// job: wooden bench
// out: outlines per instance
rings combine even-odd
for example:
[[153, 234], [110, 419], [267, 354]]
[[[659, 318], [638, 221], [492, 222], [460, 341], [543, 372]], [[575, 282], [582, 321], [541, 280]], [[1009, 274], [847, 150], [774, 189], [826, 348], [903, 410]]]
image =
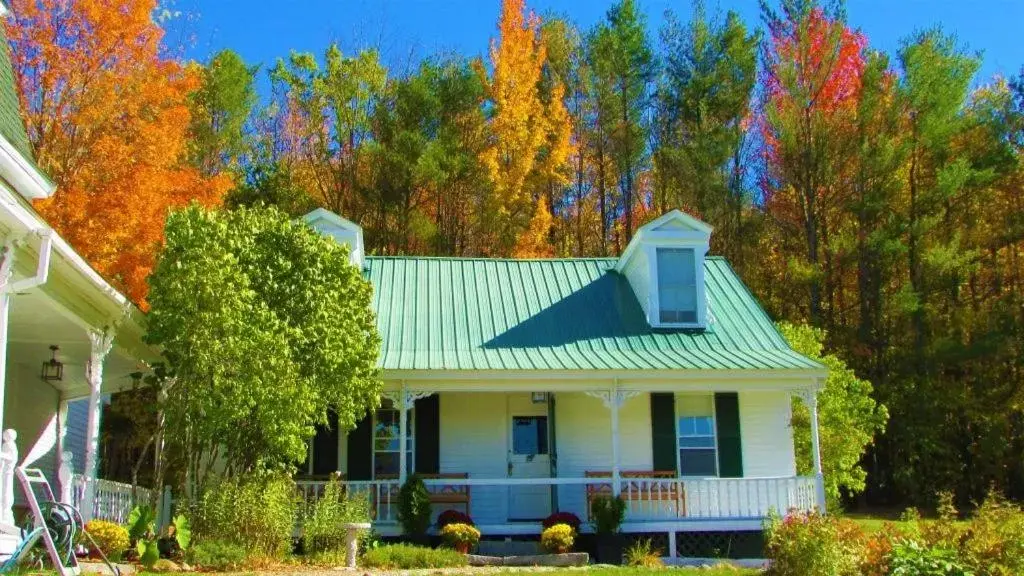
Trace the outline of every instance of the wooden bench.
[[[631, 471], [620, 471], [621, 496], [626, 502], [659, 502], [674, 503], [676, 516], [681, 517], [685, 516], [685, 494], [680, 482], [656, 482], [660, 480], [676, 480], [675, 472], [667, 471]], [[586, 485], [587, 517], [592, 519], [592, 504], [595, 499], [602, 496], [613, 497], [613, 487], [610, 481], [606, 483], [590, 483]], [[612, 475], [611, 471], [585, 471], [585, 478], [606, 478], [611, 479]], [[649, 486], [651, 480], [657, 485], [653, 487]]]
[[[469, 513], [470, 499], [470, 486], [463, 484], [435, 484], [427, 486], [431, 504], [446, 505], [463, 505], [467, 514]], [[419, 473], [420, 478], [427, 480], [462, 479], [468, 479], [468, 473]], [[397, 503], [398, 493], [400, 487], [396, 485], [393, 489], [392, 500]], [[397, 480], [397, 475], [380, 476], [379, 479], [390, 480]]]

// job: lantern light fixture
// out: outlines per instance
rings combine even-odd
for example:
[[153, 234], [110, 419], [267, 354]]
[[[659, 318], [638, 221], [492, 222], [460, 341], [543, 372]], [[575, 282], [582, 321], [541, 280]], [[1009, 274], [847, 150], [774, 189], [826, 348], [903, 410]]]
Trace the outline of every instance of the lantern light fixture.
[[51, 359], [42, 362], [41, 378], [45, 381], [61, 381], [63, 377], [63, 363], [58, 360], [56, 355], [59, 349], [58, 345], [52, 345], [48, 347], [51, 351]]

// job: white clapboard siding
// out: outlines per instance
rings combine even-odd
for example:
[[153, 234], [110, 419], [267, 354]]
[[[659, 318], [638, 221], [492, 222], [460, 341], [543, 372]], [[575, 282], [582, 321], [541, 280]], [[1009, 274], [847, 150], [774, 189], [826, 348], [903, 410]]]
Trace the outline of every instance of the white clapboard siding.
[[791, 402], [789, 393], [781, 391], [745, 391], [739, 393], [739, 407], [744, 477], [772, 477], [793, 476], [796, 472], [791, 423]]
[[[470, 478], [505, 478], [507, 474], [507, 436], [509, 427], [506, 395], [502, 393], [440, 393], [440, 469], [442, 473], [468, 473]], [[507, 486], [471, 486], [471, 516], [477, 524], [505, 523], [507, 516]]]
[[[580, 393], [557, 393], [556, 398], [556, 442], [558, 455], [557, 468], [559, 477], [583, 477], [586, 471], [610, 471], [612, 461], [610, 412], [599, 399]], [[649, 395], [644, 393], [629, 399], [620, 410], [620, 458], [622, 470], [650, 470], [652, 466], [652, 455]], [[585, 488], [581, 485], [559, 486], [559, 509], [577, 514], [581, 518], [586, 519]]]

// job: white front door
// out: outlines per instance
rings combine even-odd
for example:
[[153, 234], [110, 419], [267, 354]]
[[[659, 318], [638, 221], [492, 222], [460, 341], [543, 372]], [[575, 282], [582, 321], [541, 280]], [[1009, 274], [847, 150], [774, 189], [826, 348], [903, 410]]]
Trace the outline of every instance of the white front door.
[[[538, 479], [550, 477], [550, 464], [547, 407], [545, 402], [525, 407], [521, 402], [509, 401], [510, 441], [508, 453], [508, 478], [525, 479], [533, 478]], [[550, 486], [545, 483], [541, 484], [514, 485], [509, 487], [509, 512], [508, 516], [510, 520], [541, 520], [550, 514], [551, 496]]]

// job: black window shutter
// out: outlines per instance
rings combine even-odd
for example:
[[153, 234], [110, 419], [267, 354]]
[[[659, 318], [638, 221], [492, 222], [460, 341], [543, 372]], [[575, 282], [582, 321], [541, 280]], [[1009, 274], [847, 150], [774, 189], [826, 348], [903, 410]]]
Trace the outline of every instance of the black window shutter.
[[415, 472], [425, 474], [436, 474], [440, 472], [439, 459], [439, 394], [435, 394], [418, 400], [415, 403], [414, 433], [415, 437]]
[[336, 413], [332, 410], [328, 414], [329, 423], [325, 426], [317, 426], [316, 433], [313, 439], [313, 466], [312, 471], [314, 475], [326, 475], [339, 470], [338, 451], [340, 439], [339, 435], [338, 420]]
[[346, 479], [351, 480], [372, 480], [372, 411], [359, 421], [354, 429], [348, 431], [347, 438], [347, 472]]
[[719, 477], [738, 478], [743, 476], [741, 436], [739, 415], [738, 394], [734, 392], [715, 393], [715, 403], [718, 443]]
[[676, 435], [674, 405], [675, 399], [673, 393], [650, 393], [650, 401], [652, 436], [653, 466], [655, 471], [668, 471], [677, 472], [676, 441]]

